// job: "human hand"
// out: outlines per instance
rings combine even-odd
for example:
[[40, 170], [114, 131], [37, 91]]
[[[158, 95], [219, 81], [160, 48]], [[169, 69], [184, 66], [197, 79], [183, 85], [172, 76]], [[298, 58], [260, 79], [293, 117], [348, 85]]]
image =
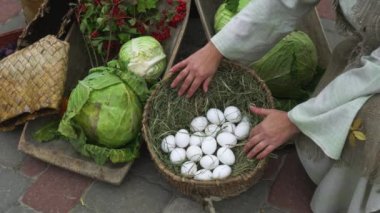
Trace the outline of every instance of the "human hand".
[[252, 158], [256, 156], [257, 159], [262, 159], [264, 158], [275, 149], [286, 142], [289, 139], [297, 133], [300, 132], [297, 126], [296, 126], [290, 121], [286, 112], [273, 109], [267, 109], [251, 106], [250, 111], [256, 114], [265, 117], [263, 121], [253, 128], [252, 129], [248, 141], [244, 147], [244, 151], [247, 155], [248, 158]]
[[171, 85], [172, 88], [176, 88], [180, 84], [180, 88], [177, 95], [181, 96], [187, 92], [187, 96], [189, 99], [202, 84], [204, 93], [208, 91], [209, 84], [213, 77], [223, 56], [221, 54], [211, 42], [209, 42], [203, 47], [199, 50], [180, 62], [173, 66], [170, 71], [174, 73], [179, 72], [178, 76], [174, 79]]

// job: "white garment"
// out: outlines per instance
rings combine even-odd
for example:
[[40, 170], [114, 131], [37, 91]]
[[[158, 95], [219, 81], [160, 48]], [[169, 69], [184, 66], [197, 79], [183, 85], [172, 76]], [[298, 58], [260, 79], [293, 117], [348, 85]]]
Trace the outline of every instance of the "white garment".
[[[306, 153], [298, 150], [298, 154], [305, 169], [312, 180], [318, 185], [310, 205], [314, 212], [329, 213], [336, 213], [347, 212], [352, 213], [380, 211], [380, 184], [370, 184], [368, 179], [353, 171], [348, 167], [336, 167], [333, 159], [339, 159], [343, 148], [349, 127], [358, 111], [373, 93], [380, 93], [380, 47], [367, 56], [361, 58], [363, 66], [346, 71], [334, 80], [316, 97], [299, 105], [288, 113], [289, 118], [329, 156], [318, 160], [310, 160]], [[217, 34], [211, 40], [218, 50], [227, 58], [249, 64], [260, 58], [278, 41], [286, 34], [294, 29], [296, 21], [311, 9], [319, 1], [313, 0], [254, 0]], [[358, 0], [340, 0], [342, 11], [354, 27], [359, 27], [352, 16], [352, 8]]]
[[318, 0], [253, 0], [241, 11], [235, 16], [231, 20], [219, 33], [212, 37], [211, 41], [222, 54], [224, 56], [229, 59], [238, 61], [244, 64], [251, 64], [260, 58], [276, 44], [280, 40], [287, 34], [295, 29], [296, 23], [299, 19], [313, 8], [318, 2]]
[[[310, 100], [299, 105], [289, 112], [288, 115], [292, 122], [305, 134], [321, 147], [325, 154], [334, 159], [339, 159], [342, 151], [349, 128], [357, 112], [368, 99], [371, 94], [380, 92], [380, 50], [375, 50], [371, 56], [361, 58], [364, 66], [359, 68], [348, 71], [332, 82], [317, 97]], [[271, 47], [285, 35], [294, 29], [299, 18], [300, 18], [312, 9], [319, 2], [316, 0], [253, 0], [238, 14], [218, 33], [214, 36], [211, 40], [218, 50], [226, 57], [230, 59], [239, 61], [245, 64], [249, 64], [255, 61], [264, 55]], [[342, 6], [345, 13], [353, 4], [351, 0], [341, 2], [349, 6]]]

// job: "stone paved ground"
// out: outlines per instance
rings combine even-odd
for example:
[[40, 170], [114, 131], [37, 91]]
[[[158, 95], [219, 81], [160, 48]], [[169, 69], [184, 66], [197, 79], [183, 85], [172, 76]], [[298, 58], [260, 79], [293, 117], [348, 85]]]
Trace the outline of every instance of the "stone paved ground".
[[[98, 212], [130, 212], [143, 213], [147, 212], [182, 213], [192, 213], [205, 212], [202, 205], [185, 197], [162, 178], [150, 158], [145, 147], [142, 148], [142, 155], [134, 164], [132, 168], [120, 186], [115, 186], [101, 182], [61, 169], [25, 155], [16, 149], [22, 127], [18, 127], [15, 131], [0, 134], [0, 212], [10, 213], [53, 212], [71, 212], [75, 213]], [[271, 160], [261, 181], [240, 196], [213, 203], [217, 212], [250, 212], [271, 213], [294, 212], [310, 212], [309, 203], [315, 186], [307, 176], [298, 159], [294, 146], [276, 152], [279, 158]], [[20, 6], [18, 0], [0, 0], [0, 34], [24, 26], [23, 21], [20, 22]], [[198, 19], [192, 15], [188, 28], [191, 32], [186, 33], [179, 58], [183, 58], [200, 47], [206, 41]], [[337, 35], [332, 23], [334, 17], [328, 0], [322, 0], [318, 8], [330, 45], [334, 46], [341, 38]]]

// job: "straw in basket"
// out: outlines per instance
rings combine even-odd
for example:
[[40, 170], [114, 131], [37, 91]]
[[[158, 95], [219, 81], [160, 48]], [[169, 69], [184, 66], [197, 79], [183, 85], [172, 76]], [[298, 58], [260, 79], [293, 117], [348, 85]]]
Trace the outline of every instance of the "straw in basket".
[[246, 190], [257, 182], [261, 177], [267, 161], [266, 159], [260, 161], [247, 159], [246, 155], [242, 151], [243, 146], [235, 147], [236, 162], [232, 169], [232, 175], [226, 179], [220, 180], [201, 181], [181, 176], [179, 171], [181, 166], [171, 164], [169, 159], [168, 154], [162, 152], [160, 148], [161, 140], [167, 135], [184, 128], [188, 129], [188, 126], [192, 118], [200, 115], [204, 115], [207, 109], [214, 107], [221, 109], [227, 106], [232, 105], [237, 106], [250, 120], [253, 125], [257, 124], [261, 120], [249, 113], [249, 105], [253, 103], [262, 107], [273, 108], [273, 100], [270, 92], [261, 79], [251, 70], [229, 61], [223, 61], [216, 74], [209, 90], [206, 94], [198, 91], [193, 98], [189, 99], [178, 97], [177, 92], [169, 87], [173, 78], [166, 79], [158, 86], [149, 99], [145, 107], [143, 118], [143, 135], [152, 158], [160, 172], [173, 186], [186, 195], [194, 198], [203, 200], [212, 197], [224, 198], [238, 195]]

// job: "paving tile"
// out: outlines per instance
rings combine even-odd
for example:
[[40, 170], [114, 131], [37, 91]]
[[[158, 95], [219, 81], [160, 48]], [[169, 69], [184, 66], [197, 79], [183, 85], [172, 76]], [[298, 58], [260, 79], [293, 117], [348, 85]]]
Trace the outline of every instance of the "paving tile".
[[116, 212], [141, 213], [146, 212], [153, 213], [162, 211], [170, 200], [173, 194], [159, 185], [150, 183], [146, 181], [142, 178], [132, 174], [129, 174], [120, 186], [116, 186], [101, 182], [96, 182], [91, 186], [83, 197], [83, 201], [84, 207], [79, 204], [73, 209], [72, 213], [81, 213], [83, 209], [89, 212]]
[[242, 213], [249, 212], [258, 212], [260, 208], [264, 205], [270, 188], [271, 182], [269, 181], [261, 181], [252, 187], [247, 191], [243, 193], [238, 196], [227, 199], [220, 201], [214, 202], [214, 205], [217, 213], [230, 213], [231, 211], [236, 212]]
[[29, 156], [25, 158], [22, 164], [20, 169], [23, 174], [29, 177], [34, 177], [40, 174], [44, 171], [45, 171], [48, 165], [48, 164], [42, 161], [32, 157]]
[[0, 132], [0, 165], [11, 168], [16, 168], [20, 166], [25, 156], [24, 154], [17, 149], [18, 142], [21, 134], [22, 128], [23, 127], [18, 127], [18, 128], [12, 131], [8, 132]]
[[283, 162], [285, 158], [286, 154], [285, 152], [281, 152], [281, 153], [276, 152], [277, 158], [269, 158], [269, 161], [266, 168], [265, 169], [264, 174], [262, 178], [264, 180], [271, 180], [271, 181], [275, 180], [276, 177], [283, 165]]
[[168, 190], [173, 190], [173, 188], [160, 173], [158, 169], [154, 164], [153, 160], [152, 160], [148, 151], [146, 148], [145, 144], [141, 147], [140, 154], [141, 154], [139, 158], [134, 162], [129, 173], [130, 173], [143, 178], [147, 181], [154, 184], [157, 184], [163, 187]]
[[283, 209], [288, 209], [292, 212], [298, 213], [296, 212], [304, 213], [311, 212], [310, 206], [310, 202], [315, 189], [315, 185], [310, 179], [307, 175], [298, 157], [295, 149], [293, 149], [287, 156], [283, 166], [281, 170], [271, 188], [270, 194], [268, 199], [269, 203], [276, 207]]
[[335, 20], [336, 15], [332, 5], [332, 0], [321, 0], [319, 4], [317, 6], [317, 10], [320, 17], [323, 18], [331, 20]]
[[7, 213], [34, 213], [38, 212], [28, 207], [20, 205], [16, 205], [18, 206], [13, 206], [4, 212]]
[[78, 204], [72, 209], [71, 209], [70, 213], [93, 213], [97, 211], [95, 211], [90, 209], [84, 205], [80, 204]]
[[279, 209], [275, 207], [271, 206], [267, 204], [265, 205], [259, 209], [258, 213], [291, 213], [288, 211], [283, 209]]
[[5, 34], [6, 33], [10, 32], [10, 31], [23, 29], [26, 25], [25, 18], [22, 12], [19, 12], [18, 14], [9, 19], [4, 23], [2, 25], [0, 22], [0, 36]]
[[163, 211], [163, 213], [206, 213], [205, 212], [203, 209], [202, 205], [190, 199], [182, 197], [175, 197], [165, 208]]
[[18, 14], [21, 10], [21, 5], [19, 0], [0, 0], [0, 6], [1, 4], [0, 11], [0, 23], [4, 23], [10, 18]]
[[16, 171], [12, 169], [4, 168], [5, 167], [1, 168], [0, 169], [0, 212], [4, 212], [13, 206], [18, 205], [18, 201], [30, 183], [30, 180], [22, 175]]
[[92, 182], [92, 179], [52, 166], [50, 166], [27, 190], [25, 194], [22, 199], [23, 203], [38, 211], [47, 212], [67, 212], [77, 204], [80, 198], [84, 192]]

